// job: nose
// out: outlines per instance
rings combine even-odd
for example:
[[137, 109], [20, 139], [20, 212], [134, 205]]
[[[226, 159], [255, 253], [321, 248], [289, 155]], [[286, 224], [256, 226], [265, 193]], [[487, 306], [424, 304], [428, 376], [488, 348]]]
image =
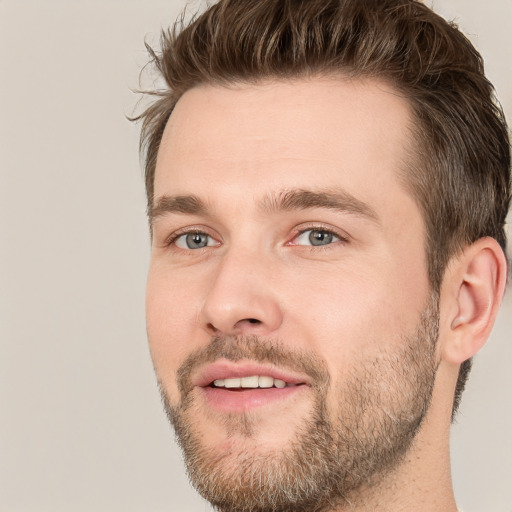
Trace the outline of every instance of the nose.
[[210, 336], [231, 335], [269, 335], [281, 326], [283, 319], [282, 311], [278, 299], [278, 290], [274, 266], [259, 255], [248, 253], [241, 254], [233, 252], [224, 255], [217, 264], [207, 287], [205, 300], [200, 313], [202, 326]]

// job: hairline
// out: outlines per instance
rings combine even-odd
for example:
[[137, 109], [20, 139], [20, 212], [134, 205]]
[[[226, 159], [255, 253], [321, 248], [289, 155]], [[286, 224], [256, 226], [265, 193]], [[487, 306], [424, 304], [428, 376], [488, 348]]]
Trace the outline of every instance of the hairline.
[[[151, 195], [148, 194], [148, 214], [155, 203], [154, 186], [159, 152], [163, 142], [165, 130], [178, 103], [186, 93], [194, 89], [206, 87], [222, 87], [228, 89], [234, 89], [245, 86], [252, 86], [257, 87], [267, 85], [276, 85], [280, 83], [287, 83], [292, 84], [297, 81], [304, 80], [339, 80], [380, 83], [388, 87], [387, 93], [391, 94], [395, 93], [403, 99], [407, 104], [410, 115], [410, 121], [407, 131], [409, 135], [407, 142], [404, 147], [406, 157], [405, 161], [401, 162], [402, 166], [397, 169], [399, 180], [405, 185], [405, 189], [418, 204], [419, 202], [414, 185], [407, 177], [413, 168], [419, 171], [425, 171], [419, 161], [425, 148], [425, 143], [421, 142], [421, 122], [416, 111], [416, 104], [410, 93], [404, 87], [400, 87], [398, 83], [385, 73], [374, 74], [362, 72], [352, 68], [345, 67], [340, 69], [315, 70], [311, 69], [300, 72], [286, 74], [282, 76], [272, 75], [260, 75], [248, 78], [220, 79], [203, 80], [184, 90], [169, 106], [158, 142], [157, 153], [154, 160], [148, 168], [151, 179]], [[422, 217], [424, 213], [422, 209]]]

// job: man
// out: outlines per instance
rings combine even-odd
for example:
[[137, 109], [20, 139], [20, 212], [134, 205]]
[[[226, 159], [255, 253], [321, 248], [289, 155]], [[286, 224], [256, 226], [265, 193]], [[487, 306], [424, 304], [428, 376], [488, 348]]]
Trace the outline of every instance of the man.
[[458, 30], [414, 0], [225, 0], [214, 5], [187, 26], [163, 37], [161, 55], [152, 54], [169, 88], [142, 114], [152, 251], [147, 293], [147, 325], [151, 352], [166, 408], [183, 450], [192, 484], [220, 511], [457, 511], [450, 478], [449, 429], [469, 372], [471, 357], [482, 347], [490, 334], [504, 291], [507, 272], [504, 225], [510, 199], [510, 149], [506, 124], [483, 74], [482, 58]]

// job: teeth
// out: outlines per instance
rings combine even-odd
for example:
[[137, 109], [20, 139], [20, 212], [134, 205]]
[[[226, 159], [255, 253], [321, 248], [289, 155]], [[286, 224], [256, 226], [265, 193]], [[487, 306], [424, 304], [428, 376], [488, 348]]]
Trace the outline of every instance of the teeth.
[[269, 376], [255, 376], [251, 376], [239, 378], [216, 379], [213, 383], [215, 387], [234, 388], [270, 388], [274, 387], [279, 388], [283, 388], [287, 386], [286, 382], [280, 379], [275, 379]]
[[244, 388], [254, 388], [258, 387], [258, 383], [259, 379], [258, 376], [251, 376], [249, 377], [244, 377], [240, 379], [241, 381], [241, 387]]
[[224, 386], [227, 388], [239, 388], [241, 385], [241, 379], [239, 378], [230, 378], [224, 380]]
[[258, 383], [260, 388], [268, 388], [273, 387], [274, 383], [274, 379], [272, 377], [266, 376], [259, 376]]

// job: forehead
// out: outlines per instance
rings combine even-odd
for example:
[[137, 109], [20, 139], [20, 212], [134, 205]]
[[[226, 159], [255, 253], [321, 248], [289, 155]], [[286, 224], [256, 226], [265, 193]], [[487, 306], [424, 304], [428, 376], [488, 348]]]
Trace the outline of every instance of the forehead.
[[333, 186], [342, 187], [350, 193], [372, 203], [382, 199], [382, 195], [395, 193], [400, 186], [399, 175], [406, 165], [411, 136], [410, 131], [411, 111], [408, 101], [390, 86], [382, 81], [330, 77], [265, 82], [254, 85], [243, 84], [227, 86], [199, 86], [185, 93], [178, 102], [166, 127], [158, 155], [155, 180], [155, 196], [197, 193], [226, 195], [234, 198], [240, 189], [255, 196], [294, 187], [326, 189]]

